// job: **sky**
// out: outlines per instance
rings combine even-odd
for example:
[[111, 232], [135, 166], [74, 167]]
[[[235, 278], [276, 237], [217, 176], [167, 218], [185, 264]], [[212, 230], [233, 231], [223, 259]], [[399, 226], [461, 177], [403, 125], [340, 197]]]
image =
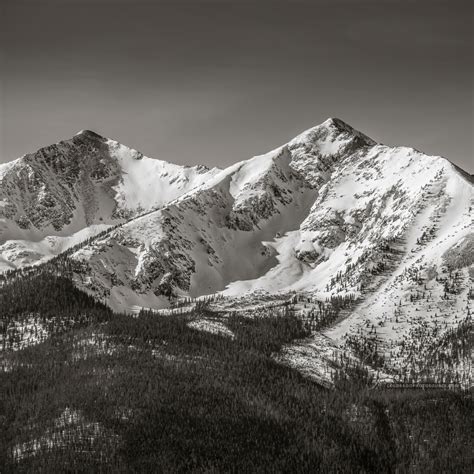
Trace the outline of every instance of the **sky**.
[[83, 129], [90, 129], [142, 151], [145, 155], [181, 164], [203, 164], [222, 167], [278, 147], [302, 131], [324, 121], [327, 117], [338, 117], [378, 141], [390, 145], [408, 145], [433, 155], [443, 155], [472, 174], [474, 170], [473, 113], [473, 14], [471, 1], [455, 0], [83, 0], [0, 0], [0, 163], [71, 136]]

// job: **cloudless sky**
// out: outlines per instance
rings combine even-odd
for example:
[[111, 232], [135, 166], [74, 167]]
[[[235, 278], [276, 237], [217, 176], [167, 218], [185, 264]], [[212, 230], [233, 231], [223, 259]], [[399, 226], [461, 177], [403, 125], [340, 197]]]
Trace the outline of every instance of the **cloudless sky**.
[[474, 173], [473, 132], [473, 49], [472, 2], [457, 0], [170, 0], [0, 0], [1, 61], [0, 122], [0, 161], [7, 161], [70, 136], [82, 129], [90, 129], [136, 148], [149, 156], [183, 164], [204, 164], [221, 167], [280, 146], [298, 133], [331, 117], [338, 117], [382, 143], [412, 146], [428, 153], [444, 155], [468, 171]]

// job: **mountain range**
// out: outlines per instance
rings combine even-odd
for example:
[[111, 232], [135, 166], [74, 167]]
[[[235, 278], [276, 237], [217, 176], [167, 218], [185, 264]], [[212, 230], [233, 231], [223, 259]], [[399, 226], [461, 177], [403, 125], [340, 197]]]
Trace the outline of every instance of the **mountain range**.
[[[474, 178], [444, 158], [428, 155], [409, 147], [386, 147], [338, 119], [329, 119], [270, 152], [221, 169], [202, 166], [185, 167], [150, 158], [137, 151], [87, 130], [65, 140], [0, 166], [0, 272], [39, 264], [72, 248], [68, 257], [74, 264], [73, 283], [117, 311], [134, 312], [143, 307], [166, 313], [180, 301], [192, 303], [208, 294], [216, 309], [251, 312], [266, 305], [291, 301], [305, 320], [321, 329], [324, 338], [288, 348], [287, 362], [324, 378], [324, 366], [320, 363], [322, 347], [332, 352], [348, 347], [362, 359], [378, 354], [390, 361], [391, 369], [418, 370], [422, 361], [436, 356], [433, 347], [448, 347], [445, 337], [471, 317], [474, 274]], [[455, 369], [466, 378], [473, 374], [464, 357]], [[318, 365], [311, 369], [314, 351], [319, 351]]]

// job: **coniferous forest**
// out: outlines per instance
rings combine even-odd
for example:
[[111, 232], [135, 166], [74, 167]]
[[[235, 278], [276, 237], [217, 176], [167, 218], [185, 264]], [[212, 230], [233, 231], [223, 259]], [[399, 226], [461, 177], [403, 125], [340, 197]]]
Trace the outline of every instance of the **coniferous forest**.
[[0, 472], [52, 473], [57, 472], [273, 472], [472, 472], [473, 462], [474, 402], [469, 392], [385, 390], [371, 386], [367, 372], [353, 368], [335, 373], [335, 388], [327, 389], [302, 376], [299, 372], [280, 364], [272, 357], [285, 343], [308, 335], [304, 324], [290, 312], [271, 312], [256, 319], [232, 314], [224, 323], [233, 336], [196, 330], [188, 324], [200, 317], [213, 318], [204, 305], [184, 315], [160, 316], [146, 310], [135, 316], [113, 313], [108, 308], [74, 287], [68, 278], [37, 272], [13, 279], [0, 288], [1, 337], [0, 410]]

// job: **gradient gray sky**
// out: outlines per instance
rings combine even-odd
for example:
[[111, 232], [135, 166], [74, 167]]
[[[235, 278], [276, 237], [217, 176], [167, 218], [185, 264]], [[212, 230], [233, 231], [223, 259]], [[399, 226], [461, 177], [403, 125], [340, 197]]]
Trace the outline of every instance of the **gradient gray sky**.
[[115, 0], [0, 0], [2, 46], [0, 111], [0, 161], [7, 161], [88, 128], [138, 149], [149, 156], [183, 164], [226, 165], [270, 150], [329, 117], [338, 117], [382, 143], [393, 145], [409, 145], [431, 154], [441, 154], [473, 173], [473, 65], [472, 8], [470, 0], [253, 0], [189, 1]]

